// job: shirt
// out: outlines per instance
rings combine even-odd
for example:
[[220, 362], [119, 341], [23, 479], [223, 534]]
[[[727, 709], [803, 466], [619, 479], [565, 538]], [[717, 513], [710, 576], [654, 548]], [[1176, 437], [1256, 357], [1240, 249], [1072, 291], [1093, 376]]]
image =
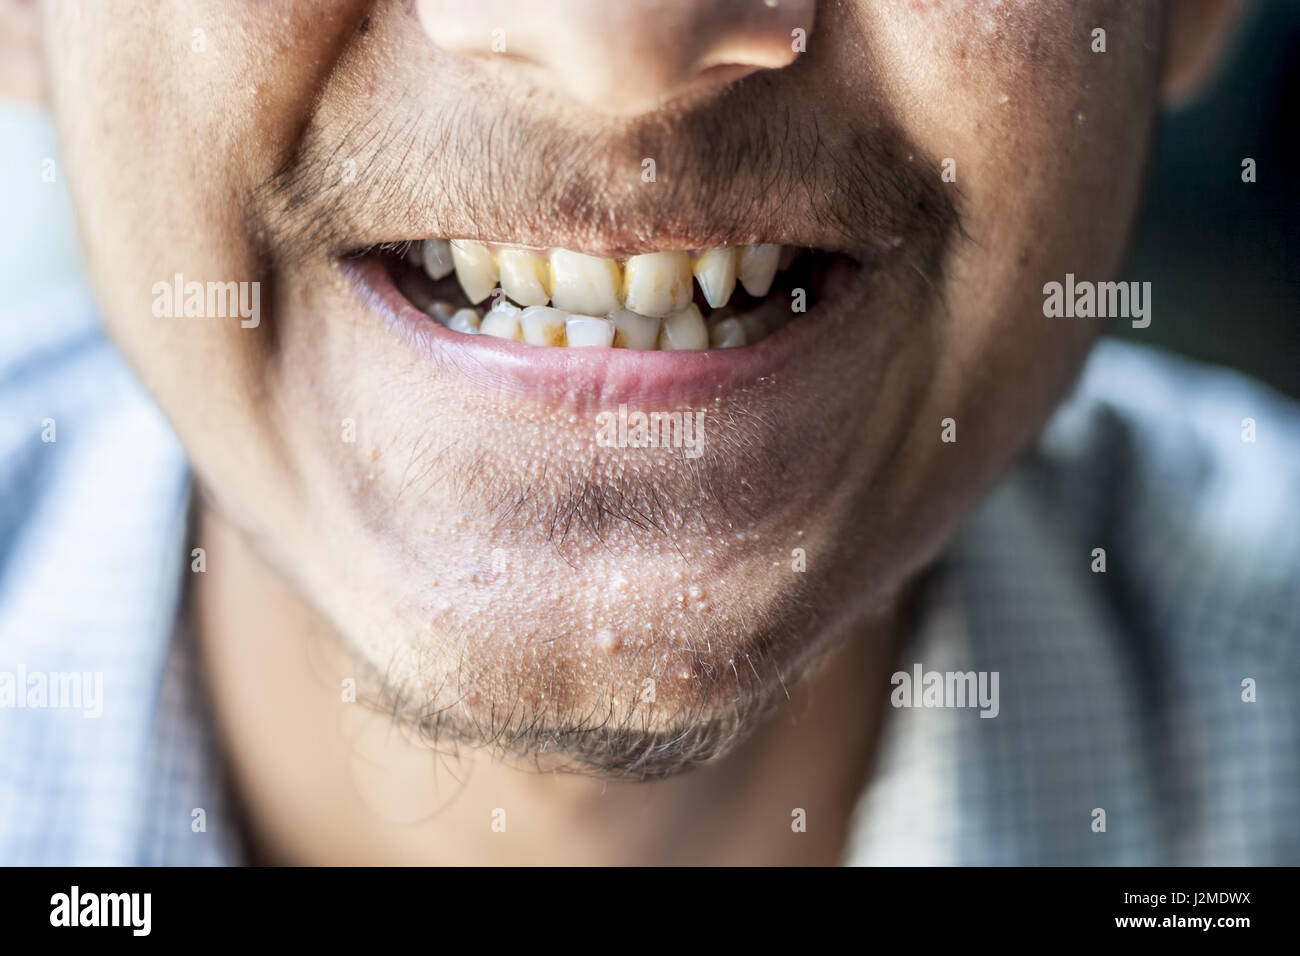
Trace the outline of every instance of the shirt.
[[[900, 675], [968, 674], [996, 693], [996, 706], [893, 706], [924, 701], [919, 689], [890, 696], [875, 770], [860, 800], [844, 859], [851, 864], [1300, 864], [1300, 662], [1296, 637], [1300, 619], [1300, 413], [1294, 404], [1240, 376], [1107, 340], [1093, 352], [1077, 386], [1030, 451], [962, 527], [925, 585], [920, 624], [899, 661]], [[176, 624], [191, 560], [185, 546], [190, 484], [186, 458], [174, 434], [99, 326], [86, 290], [72, 285], [60, 300], [0, 318], [0, 864], [229, 864], [244, 859], [193, 648]]]

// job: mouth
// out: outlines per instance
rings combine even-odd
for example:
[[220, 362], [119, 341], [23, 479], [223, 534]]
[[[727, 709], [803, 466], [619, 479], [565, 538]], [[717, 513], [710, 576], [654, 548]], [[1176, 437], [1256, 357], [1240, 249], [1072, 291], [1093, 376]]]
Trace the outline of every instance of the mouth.
[[650, 252], [619, 259], [590, 255], [561, 248], [541, 249], [463, 239], [432, 238], [381, 243], [344, 256], [343, 265], [366, 299], [412, 345], [494, 387], [538, 397], [594, 399], [598, 404], [636, 399], [648, 405], [705, 400], [734, 386], [762, 379], [817, 339], [809, 333], [863, 283], [864, 265], [843, 253], [773, 243]]
[[644, 351], [695, 351], [740, 348], [759, 343], [807, 310], [809, 294], [819, 290], [832, 254], [775, 244], [646, 253], [619, 260], [559, 249], [542, 250], [473, 241], [436, 239], [400, 243], [371, 250], [398, 291], [413, 305], [443, 327], [461, 335], [483, 335], [543, 348], [611, 348]]

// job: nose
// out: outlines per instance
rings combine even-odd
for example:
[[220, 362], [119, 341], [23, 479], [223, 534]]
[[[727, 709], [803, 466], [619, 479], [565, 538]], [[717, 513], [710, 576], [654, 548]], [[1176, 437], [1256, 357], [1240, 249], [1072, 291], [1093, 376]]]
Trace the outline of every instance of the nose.
[[559, 91], [585, 106], [611, 115], [628, 116], [651, 111], [671, 102], [716, 93], [748, 74], [789, 66], [804, 49], [812, 30], [817, 0], [513, 0], [417, 0], [420, 22], [439, 48], [466, 56], [497, 58], [502, 68]]

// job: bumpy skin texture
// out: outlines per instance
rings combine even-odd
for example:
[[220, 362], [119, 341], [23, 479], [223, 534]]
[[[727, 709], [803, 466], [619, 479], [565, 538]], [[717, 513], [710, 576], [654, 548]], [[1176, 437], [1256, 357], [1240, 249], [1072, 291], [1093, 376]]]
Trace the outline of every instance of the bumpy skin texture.
[[[1090, 321], [1044, 319], [1041, 286], [1066, 274], [1106, 279], [1116, 268], [1135, 206], [1157, 92], [1163, 7], [1154, 3], [979, 2], [846, 3], [822, 7], [797, 60], [651, 113], [633, 97], [614, 117], [508, 63], [437, 50], [437, 12], [393, 2], [48, 4], [44, 16], [49, 76], [90, 269], [107, 325], [186, 443], [209, 504], [382, 681], [388, 702], [436, 733], [534, 756], [539, 740], [561, 765], [665, 773], [723, 751], [810, 661], [891, 603], [1038, 427], [1068, 385], [1097, 330]], [[707, 402], [709, 439], [702, 458], [595, 446], [596, 391], [583, 388], [541, 405], [420, 358], [369, 313], [340, 271], [341, 254], [372, 241], [439, 234], [612, 253], [692, 244], [709, 235], [848, 248], [874, 263], [851, 307], [818, 318], [820, 341], [775, 374]], [[154, 318], [151, 286], [177, 273], [201, 281], [262, 281], [262, 325]], [[1107, 53], [1090, 52], [1090, 30], [1107, 28]], [[645, 156], [657, 158], [658, 182], [640, 181]], [[958, 441], [940, 442], [941, 420], [956, 420]], [[808, 571], [792, 571], [793, 549], [806, 551]], [[956, 183], [939, 179], [946, 158], [955, 160]], [[355, 422], [357, 441], [341, 440], [342, 421]], [[703, 14], [694, 29], [722, 29]]]

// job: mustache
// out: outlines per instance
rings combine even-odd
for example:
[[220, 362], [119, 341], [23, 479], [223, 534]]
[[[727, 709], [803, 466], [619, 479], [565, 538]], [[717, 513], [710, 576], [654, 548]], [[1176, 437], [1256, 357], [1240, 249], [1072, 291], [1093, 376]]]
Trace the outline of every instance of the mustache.
[[864, 104], [862, 109], [810, 105], [788, 84], [761, 74], [743, 80], [727, 95], [687, 111], [632, 121], [595, 123], [555, 122], [525, 102], [504, 100], [498, 91], [469, 89], [397, 94], [358, 117], [335, 113], [350, 106], [326, 88], [285, 163], [252, 191], [249, 223], [271, 261], [284, 264], [431, 236], [474, 239], [540, 247], [557, 246], [610, 257], [663, 249], [775, 242], [842, 252], [868, 262], [902, 252], [926, 275], [933, 275], [948, 237], [962, 233], [955, 186], [940, 181], [939, 165], [909, 142], [901, 130]]

